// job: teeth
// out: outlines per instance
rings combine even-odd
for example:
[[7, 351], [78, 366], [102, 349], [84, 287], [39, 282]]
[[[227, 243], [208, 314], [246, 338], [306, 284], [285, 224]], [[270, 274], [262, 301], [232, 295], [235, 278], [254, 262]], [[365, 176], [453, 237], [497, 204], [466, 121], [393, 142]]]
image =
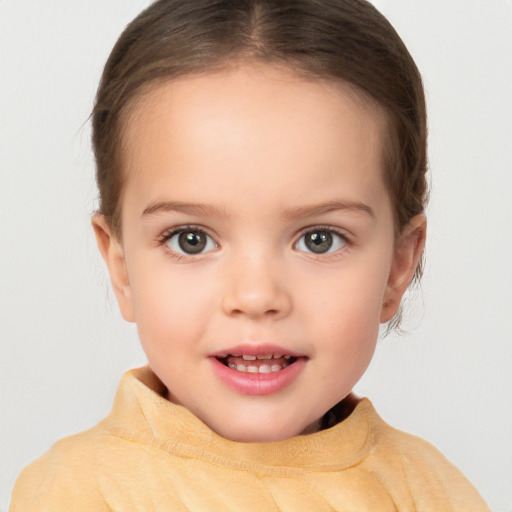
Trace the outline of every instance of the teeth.
[[251, 355], [238, 353], [236, 354], [222, 353], [215, 356], [219, 359], [225, 359], [229, 357], [241, 357], [243, 360], [248, 361], [261, 360], [280, 359], [284, 357], [287, 361], [293, 357], [291, 355], [273, 354]]
[[[295, 360], [295, 356], [279, 354], [263, 354], [259, 355], [243, 354], [234, 354], [224, 353], [216, 355], [217, 359], [222, 360], [223, 363], [230, 368], [238, 371], [252, 373], [270, 373], [279, 371], [285, 368]], [[247, 361], [247, 364], [235, 364], [238, 362], [229, 358], [241, 358], [244, 362]], [[282, 361], [283, 357], [285, 361], [281, 364], [271, 364], [273, 362], [277, 363], [277, 359]], [[249, 362], [256, 361], [257, 360], [263, 362], [258, 364]]]
[[242, 372], [255, 373], [270, 373], [277, 372], [281, 370], [286, 367], [278, 364], [272, 365], [263, 364], [260, 366], [253, 366], [251, 365], [247, 366], [242, 364], [236, 365], [232, 363], [228, 363], [228, 367], [235, 370]]

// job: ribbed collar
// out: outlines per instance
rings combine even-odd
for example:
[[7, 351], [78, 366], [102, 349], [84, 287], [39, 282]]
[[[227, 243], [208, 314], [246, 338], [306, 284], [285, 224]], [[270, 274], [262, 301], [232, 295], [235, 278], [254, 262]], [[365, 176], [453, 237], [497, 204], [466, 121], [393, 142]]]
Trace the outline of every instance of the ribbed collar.
[[111, 414], [104, 420], [102, 427], [115, 434], [130, 440], [155, 446], [177, 455], [204, 459], [219, 465], [240, 468], [250, 468], [273, 473], [300, 471], [304, 468], [322, 470], [337, 470], [356, 465], [367, 455], [372, 443], [372, 426], [377, 416], [371, 403], [366, 399], [360, 401], [350, 416], [333, 427], [313, 434], [295, 437], [281, 442], [261, 443], [242, 443], [229, 440], [218, 435], [187, 409], [168, 401], [162, 396], [165, 392], [164, 386], [147, 366], [124, 373], [116, 394]]

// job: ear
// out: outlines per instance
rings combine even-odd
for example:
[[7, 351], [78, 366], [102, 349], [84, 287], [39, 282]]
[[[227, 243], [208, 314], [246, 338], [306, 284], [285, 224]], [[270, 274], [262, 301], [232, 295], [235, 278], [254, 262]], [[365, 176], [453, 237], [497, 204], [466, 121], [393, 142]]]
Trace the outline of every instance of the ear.
[[426, 219], [423, 214], [419, 214], [411, 219], [411, 220], [403, 229], [396, 242], [391, 269], [386, 287], [380, 321], [384, 323], [392, 319], [397, 312], [402, 298], [413, 277], [419, 262], [425, 245], [426, 229]]
[[113, 289], [122, 315], [124, 319], [130, 322], [135, 322], [134, 316], [130, 285], [122, 245], [114, 235], [103, 214], [95, 213], [92, 218], [92, 224], [95, 234], [98, 247], [108, 269]]

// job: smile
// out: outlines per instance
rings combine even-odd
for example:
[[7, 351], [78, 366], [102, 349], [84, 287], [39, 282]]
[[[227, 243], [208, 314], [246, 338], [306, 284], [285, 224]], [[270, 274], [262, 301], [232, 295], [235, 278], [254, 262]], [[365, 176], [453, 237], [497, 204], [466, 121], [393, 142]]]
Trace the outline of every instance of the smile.
[[216, 357], [221, 363], [230, 368], [239, 372], [257, 373], [264, 374], [279, 372], [295, 362], [297, 358], [291, 355], [273, 354], [254, 355], [246, 354], [222, 354]]
[[211, 354], [209, 358], [212, 362], [215, 375], [219, 378], [222, 383], [238, 394], [252, 396], [260, 396], [278, 393], [292, 384], [301, 375], [307, 364], [309, 357], [292, 353], [287, 353], [286, 349], [268, 345], [256, 347], [246, 345], [234, 348], [229, 351]]

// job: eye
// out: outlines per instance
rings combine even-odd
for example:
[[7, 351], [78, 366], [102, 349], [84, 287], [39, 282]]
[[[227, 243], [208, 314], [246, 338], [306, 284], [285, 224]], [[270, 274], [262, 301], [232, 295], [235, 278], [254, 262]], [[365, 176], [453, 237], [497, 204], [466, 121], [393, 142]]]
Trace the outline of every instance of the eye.
[[172, 251], [179, 254], [194, 255], [211, 251], [218, 247], [212, 238], [203, 231], [196, 228], [182, 228], [177, 230], [176, 230], [168, 235], [165, 243]]
[[295, 248], [301, 251], [317, 254], [323, 254], [335, 252], [347, 245], [347, 241], [344, 236], [331, 229], [320, 228], [316, 228], [310, 230], [303, 234], [295, 246]]

